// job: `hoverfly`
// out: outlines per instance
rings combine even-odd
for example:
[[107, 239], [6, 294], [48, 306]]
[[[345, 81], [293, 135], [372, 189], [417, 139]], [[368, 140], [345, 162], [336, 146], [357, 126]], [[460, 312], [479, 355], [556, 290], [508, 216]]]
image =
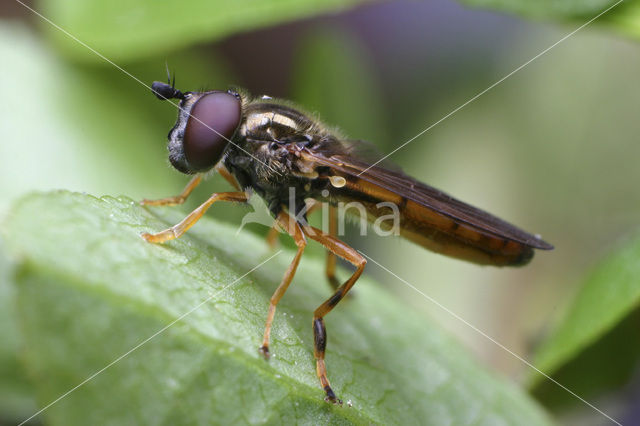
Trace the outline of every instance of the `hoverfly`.
[[[530, 262], [535, 249], [550, 250], [552, 245], [490, 214], [455, 199], [398, 171], [366, 161], [357, 152], [358, 143], [345, 140], [313, 117], [293, 107], [290, 103], [269, 98], [252, 98], [246, 93], [232, 90], [226, 91], [180, 92], [172, 83], [153, 82], [152, 91], [161, 100], [176, 98], [180, 101], [177, 121], [167, 137], [170, 163], [180, 172], [194, 176], [179, 196], [156, 200], [142, 200], [143, 205], [170, 205], [183, 203], [205, 174], [215, 168], [237, 191], [215, 193], [178, 224], [159, 233], [142, 235], [148, 242], [161, 243], [180, 237], [217, 201], [247, 202], [248, 198], [243, 190], [250, 189], [264, 200], [275, 220], [275, 224], [293, 238], [297, 247], [297, 252], [270, 300], [261, 350], [265, 358], [269, 357], [270, 332], [277, 304], [290, 285], [309, 237], [321, 244], [328, 250], [327, 276], [335, 292], [313, 312], [314, 353], [317, 373], [328, 402], [342, 404], [330, 386], [324, 361], [327, 336], [323, 319], [345, 296], [363, 272], [367, 259], [335, 236], [335, 226], [329, 226], [329, 232], [325, 232], [298, 218], [298, 213], [306, 207], [305, 199], [311, 198], [334, 206], [339, 200], [358, 201], [364, 205], [371, 220], [381, 213], [375, 205], [382, 201], [395, 203], [400, 216], [400, 234], [419, 245], [439, 253], [479, 264], [501, 266], [520, 266]], [[355, 272], [340, 286], [335, 277], [335, 256], [339, 256], [355, 266]]]

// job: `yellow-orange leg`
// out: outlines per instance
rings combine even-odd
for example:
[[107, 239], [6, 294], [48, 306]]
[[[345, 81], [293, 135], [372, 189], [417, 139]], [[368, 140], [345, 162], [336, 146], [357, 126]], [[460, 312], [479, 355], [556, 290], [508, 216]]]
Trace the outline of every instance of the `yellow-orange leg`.
[[[273, 250], [276, 246], [278, 242], [278, 237], [280, 232], [279, 229], [279, 226], [276, 219], [273, 224], [266, 236], [266, 241], [268, 246]], [[321, 203], [314, 200], [314, 202], [308, 210], [306, 215], [309, 215], [320, 207], [321, 207]], [[336, 229], [337, 227], [337, 221], [336, 223]]]
[[266, 242], [270, 249], [275, 249], [276, 245], [277, 245], [279, 232], [280, 232], [278, 228], [277, 222], [274, 222], [273, 226], [270, 229], [266, 237]]
[[322, 318], [334, 308], [353, 286], [362, 273], [366, 264], [366, 259], [355, 250], [335, 237], [325, 233], [318, 229], [313, 227], [308, 226], [303, 228], [303, 232], [309, 237], [319, 242], [329, 251], [356, 266], [356, 270], [347, 281], [337, 288], [333, 295], [314, 311], [313, 325], [314, 341], [314, 355], [316, 359], [316, 364], [317, 374], [321, 384], [326, 394], [325, 401], [339, 404], [343, 403], [336, 396], [331, 388], [327, 375], [324, 358], [327, 339], [326, 329]]
[[140, 202], [141, 205], [162, 206], [169, 206], [174, 205], [183, 204], [194, 189], [201, 183], [202, 179], [202, 175], [197, 175], [190, 180], [180, 195], [155, 200], [151, 200], [145, 199]]
[[229, 183], [238, 191], [241, 191], [241, 188], [239, 184], [235, 178], [227, 169], [222, 163], [218, 163], [215, 167], [215, 170]]
[[267, 317], [262, 345], [259, 350], [267, 360], [269, 357], [269, 347], [271, 326], [275, 315], [276, 306], [288, 288], [294, 276], [304, 250], [306, 244], [306, 240], [301, 227], [289, 213], [281, 212], [276, 219], [277, 224], [294, 238], [295, 243], [298, 248], [295, 256], [284, 275], [280, 284], [271, 297]]
[[[327, 251], [326, 266], [326, 276], [329, 283], [333, 290], [336, 290], [340, 284], [335, 274], [337, 259], [336, 255], [332, 251]], [[337, 237], [337, 212], [335, 206], [329, 206], [328, 216], [329, 235], [333, 237]]]
[[190, 213], [187, 217], [177, 224], [172, 227], [155, 234], [144, 233], [141, 235], [146, 241], [154, 243], [162, 243], [179, 237], [184, 234], [187, 230], [197, 222], [213, 203], [220, 201], [242, 202], [246, 202], [247, 198], [245, 192], [225, 192], [223, 193], [215, 193], [204, 203]]

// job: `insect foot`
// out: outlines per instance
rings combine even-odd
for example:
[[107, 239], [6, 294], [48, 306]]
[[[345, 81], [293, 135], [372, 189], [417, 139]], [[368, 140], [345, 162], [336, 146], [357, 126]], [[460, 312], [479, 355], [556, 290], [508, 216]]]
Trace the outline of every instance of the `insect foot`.
[[264, 359], [268, 361], [270, 357], [270, 354], [268, 346], [264, 345], [257, 350], [263, 355]]
[[333, 391], [330, 386], [325, 386], [326, 397], [324, 399], [326, 402], [331, 403], [342, 406], [343, 404], [342, 400], [338, 399]]

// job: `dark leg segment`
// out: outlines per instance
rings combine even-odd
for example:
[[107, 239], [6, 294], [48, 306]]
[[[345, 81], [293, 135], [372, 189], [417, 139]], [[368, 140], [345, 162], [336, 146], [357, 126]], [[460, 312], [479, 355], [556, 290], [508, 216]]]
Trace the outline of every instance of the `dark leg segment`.
[[314, 349], [314, 354], [316, 361], [317, 374], [322, 386], [326, 393], [326, 401], [338, 404], [343, 403], [336, 396], [331, 387], [327, 376], [325, 363], [324, 359], [327, 340], [326, 328], [324, 324], [323, 317], [331, 311], [347, 293], [353, 286], [362, 273], [366, 264], [366, 259], [362, 256], [354, 249], [350, 247], [340, 240], [313, 227], [306, 227], [302, 229], [307, 236], [319, 242], [328, 250], [332, 253], [346, 260], [356, 266], [356, 270], [347, 281], [337, 288], [334, 294], [314, 311], [313, 326], [315, 348]]

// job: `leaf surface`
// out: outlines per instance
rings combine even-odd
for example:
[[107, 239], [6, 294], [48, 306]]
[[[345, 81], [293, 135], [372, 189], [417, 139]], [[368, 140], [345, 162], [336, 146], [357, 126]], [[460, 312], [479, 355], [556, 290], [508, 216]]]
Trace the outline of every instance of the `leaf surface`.
[[146, 243], [139, 236], [140, 232], [161, 230], [183, 216], [173, 209], [144, 209], [128, 198], [96, 197], [63, 191], [27, 195], [15, 204], [4, 227], [8, 250], [18, 262], [17, 284], [19, 317], [25, 343], [25, 361], [36, 386], [40, 405], [45, 405], [141, 343], [145, 343], [44, 412], [51, 424], [132, 423], [170, 424], [295, 422], [299, 423], [500, 424], [550, 424], [548, 416], [524, 391], [480, 367], [455, 341], [426, 318], [411, 311], [367, 277], [358, 282], [356, 296], [342, 302], [326, 319], [328, 333], [327, 362], [330, 379], [338, 395], [353, 406], [338, 407], [325, 403], [315, 373], [312, 345], [311, 312], [331, 293], [323, 277], [323, 259], [304, 258], [293, 283], [278, 307], [272, 335], [273, 358], [267, 363], [258, 354], [269, 299], [294, 253], [286, 249], [244, 278], [244, 274], [273, 255], [262, 240], [245, 231], [236, 236], [236, 229], [205, 217], [181, 239], [160, 246]]
[[[72, 0], [49, 0], [43, 4], [43, 14], [77, 38], [112, 60], [129, 60], [161, 54], [187, 46], [228, 36], [235, 33], [252, 30], [289, 21], [347, 9], [366, 0], [326, 0], [322, 1], [304, 0], [238, 0], [231, 2], [223, 0], [187, 0], [179, 2], [164, 0], [144, 0], [133, 2], [122, 0], [114, 0], [106, 2], [91, 1], [79, 2]], [[94, 62], [103, 60], [55, 28], [46, 28], [61, 49], [80, 60]]]

